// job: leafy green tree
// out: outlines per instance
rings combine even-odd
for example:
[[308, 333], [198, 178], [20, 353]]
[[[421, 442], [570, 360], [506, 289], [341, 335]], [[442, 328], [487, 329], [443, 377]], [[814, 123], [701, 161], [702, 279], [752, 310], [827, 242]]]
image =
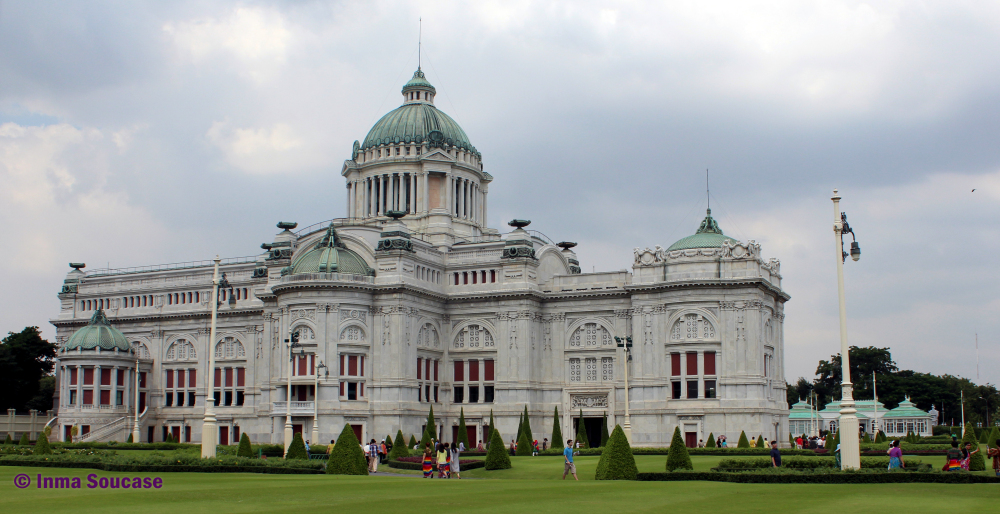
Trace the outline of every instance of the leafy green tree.
[[0, 411], [5, 412], [9, 409], [24, 411], [30, 409], [44, 411], [53, 409], [54, 377], [50, 377], [54, 364], [56, 346], [41, 338], [38, 327], [30, 326], [17, 333], [9, 332], [8, 336], [0, 340]]
[[484, 468], [488, 470], [511, 469], [511, 461], [507, 452], [502, 438], [498, 430], [492, 427], [490, 431], [491, 437], [488, 452], [485, 461]]
[[589, 448], [590, 445], [586, 431], [584, 419], [581, 408], [577, 424], [577, 440], [580, 444], [580, 448]]
[[561, 430], [561, 426], [560, 417], [558, 411], [558, 407], [555, 407], [552, 433], [551, 446], [552, 449], [564, 449], [565, 444]]
[[607, 445], [609, 438], [608, 428], [607, 413], [605, 412], [602, 419], [602, 425], [601, 430], [602, 430], [600, 446], [604, 447]]
[[306, 451], [301, 433], [295, 433], [292, 441], [286, 452], [285, 459], [288, 460], [296, 459], [301, 460], [308, 460], [308, 454]]
[[517, 443], [516, 454], [518, 456], [531, 456], [533, 452], [532, 440], [528, 438], [528, 434], [527, 431], [523, 431], [520, 438]]
[[831, 443], [826, 444], [826, 448], [831, 451], [835, 450], [838, 444], [840, 444], [840, 439], [841, 435], [839, 427], [832, 439]]
[[[680, 433], [679, 427], [675, 427], [668, 453], [666, 468], [669, 473], [678, 469], [682, 469], [693, 470], [692, 462], [684, 441]], [[741, 442], [746, 441], [745, 435], [741, 438]], [[748, 441], [746, 446], [749, 447]]]
[[715, 448], [717, 447], [714, 435], [714, 433], [710, 433], [706, 441], [705, 446], [707, 448]]
[[253, 458], [253, 453], [251, 443], [248, 436], [245, 432], [241, 435], [239, 445], [237, 451], [237, 456], [240, 457]]
[[635, 480], [637, 476], [637, 468], [631, 448], [626, 436], [620, 426], [616, 426], [609, 438], [607, 444], [602, 452], [595, 476], [595, 480]]
[[427, 444], [437, 440], [436, 425], [433, 410], [433, 406], [430, 406], [428, 416], [423, 434], [422, 439], [420, 444], [421, 448], [425, 448]]
[[796, 444], [794, 435], [790, 433], [789, 434], [789, 443], [791, 448], [796, 448]]
[[750, 448], [749, 441], [745, 433], [745, 431], [741, 431], [741, 434], [738, 440], [737, 448]]
[[48, 437], [44, 433], [40, 433], [36, 442], [36, 444], [33, 450], [33, 455], [48, 455], [52, 454], [52, 450], [48, 441]]
[[464, 415], [464, 408], [460, 408], [460, 417], [458, 431], [458, 442], [462, 443], [466, 449], [470, 449], [470, 443], [468, 437], [466, 425]]
[[533, 433], [530, 425], [530, 421], [528, 411], [525, 405], [523, 416], [523, 426], [522, 431], [529, 441], [534, 441]]
[[391, 459], [397, 459], [409, 456], [409, 452], [401, 430], [398, 430], [395, 440], [388, 456]]
[[326, 469], [326, 474], [353, 475], [368, 475], [367, 461], [353, 430], [349, 424], [346, 424], [336, 442], [334, 448], [331, 452]]

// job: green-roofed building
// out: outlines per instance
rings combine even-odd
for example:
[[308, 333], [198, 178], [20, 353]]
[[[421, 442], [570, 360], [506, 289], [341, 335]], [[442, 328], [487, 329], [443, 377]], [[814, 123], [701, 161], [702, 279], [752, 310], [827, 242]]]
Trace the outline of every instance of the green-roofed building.
[[[932, 407], [929, 411], [924, 411], [916, 407], [908, 397], [894, 409], [887, 409], [883, 403], [871, 400], [855, 400], [855, 406], [861, 428], [869, 437], [873, 437], [876, 429], [884, 433], [888, 437], [902, 437], [911, 431], [921, 436], [932, 436], [932, 427], [937, 421], [937, 410]], [[820, 413], [822, 430], [836, 431], [841, 409], [839, 400], [828, 403]]]

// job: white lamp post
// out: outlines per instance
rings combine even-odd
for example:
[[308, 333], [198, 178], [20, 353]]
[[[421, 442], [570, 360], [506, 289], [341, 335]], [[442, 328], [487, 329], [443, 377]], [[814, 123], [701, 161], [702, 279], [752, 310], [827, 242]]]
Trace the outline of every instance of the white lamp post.
[[[838, 285], [842, 375], [842, 395], [840, 417], [842, 469], [860, 469], [859, 423], [856, 412], [850, 373], [850, 364], [846, 322], [846, 311], [843, 266], [848, 254], [843, 250], [843, 234], [850, 233], [854, 239], [854, 232], [847, 223], [845, 214], [840, 211], [839, 202], [841, 198], [835, 188], [832, 198], [835, 214], [834, 227]], [[855, 262], [860, 259], [860, 248], [856, 241], [852, 241], [850, 255]]]
[[319, 440], [318, 413], [318, 403], [319, 381], [320, 370], [325, 370], [326, 366], [321, 360], [315, 369], [314, 401], [314, 417], [311, 435], [312, 444], [316, 444]]
[[299, 332], [290, 333], [290, 339], [286, 339], [285, 341], [289, 349], [289, 363], [287, 377], [287, 386], [286, 419], [284, 429], [284, 447], [286, 455], [293, 439], [293, 428], [291, 410], [291, 404], [292, 400], [291, 393], [291, 385], [292, 369], [294, 360], [294, 356], [293, 352], [294, 348], [299, 346], [298, 342], [299, 338]]
[[135, 350], [136, 355], [135, 376], [135, 399], [134, 406], [135, 412], [133, 429], [132, 431], [133, 443], [139, 443], [140, 441], [139, 414], [140, 416], [139, 407], [139, 345], [136, 345]]
[[201, 454], [202, 458], [212, 458], [216, 457], [217, 435], [217, 422], [214, 410], [215, 405], [214, 382], [214, 346], [216, 339], [216, 330], [219, 301], [219, 288], [230, 288], [229, 305], [235, 305], [235, 298], [232, 294], [231, 287], [223, 274], [221, 282], [219, 276], [219, 265], [221, 260], [217, 255], [214, 260], [213, 285], [211, 300], [211, 319], [209, 339], [207, 347], [208, 359], [208, 368], [205, 381], [206, 385], [206, 393], [205, 408], [202, 432]]
[[624, 367], [625, 397], [625, 417], [622, 428], [625, 435], [631, 446], [632, 440], [631, 425], [630, 421], [629, 404], [628, 366], [628, 363], [631, 359], [630, 352], [632, 345], [632, 337], [621, 338], [616, 336], [615, 339], [618, 347], [624, 349], [625, 356]]

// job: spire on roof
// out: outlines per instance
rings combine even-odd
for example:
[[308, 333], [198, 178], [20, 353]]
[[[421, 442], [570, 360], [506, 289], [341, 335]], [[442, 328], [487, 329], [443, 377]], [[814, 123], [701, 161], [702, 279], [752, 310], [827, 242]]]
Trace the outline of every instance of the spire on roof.
[[107, 317], [103, 309], [98, 309], [93, 315], [88, 325], [101, 325], [110, 326], [110, 322]]
[[707, 211], [706, 215], [695, 234], [703, 234], [707, 233], [725, 235], [716, 221], [711, 215], [711, 210], [710, 207]]

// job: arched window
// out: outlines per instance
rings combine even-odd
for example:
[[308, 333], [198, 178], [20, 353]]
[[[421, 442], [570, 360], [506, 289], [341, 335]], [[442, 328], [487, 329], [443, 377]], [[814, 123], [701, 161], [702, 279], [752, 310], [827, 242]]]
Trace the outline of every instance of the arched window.
[[713, 325], [709, 320], [698, 314], [693, 313], [684, 315], [675, 322], [671, 331], [671, 339], [676, 341], [683, 340], [695, 340], [716, 339], [716, 333]]
[[216, 345], [215, 354], [215, 359], [244, 359], [246, 356], [245, 349], [241, 342], [232, 337], [226, 337]]
[[438, 348], [440, 344], [438, 333], [432, 324], [427, 323], [418, 331], [418, 346], [431, 348], [430, 347]]
[[339, 338], [343, 341], [356, 342], [365, 342], [365, 333], [360, 327], [356, 326], [350, 326], [343, 329]]
[[302, 341], [312, 340], [315, 339], [315, 334], [313, 330], [309, 326], [305, 325], [300, 325], [292, 330], [292, 334], [297, 331], [299, 334], [299, 340]]
[[602, 326], [595, 323], [586, 323], [577, 329], [570, 338], [570, 346], [575, 347], [584, 348], [609, 347], [614, 345], [613, 339], [610, 333]]
[[190, 342], [184, 339], [179, 339], [169, 346], [165, 355], [165, 361], [178, 361], [197, 360], [197, 354], [194, 345]]
[[131, 343], [133, 350], [138, 353], [139, 358], [144, 359], [149, 359], [150, 355], [148, 349], [146, 345], [139, 341], [134, 341]]
[[454, 343], [454, 348], [490, 348], [494, 347], [494, 340], [492, 334], [483, 327], [477, 324], [472, 324], [465, 327], [456, 337]]

